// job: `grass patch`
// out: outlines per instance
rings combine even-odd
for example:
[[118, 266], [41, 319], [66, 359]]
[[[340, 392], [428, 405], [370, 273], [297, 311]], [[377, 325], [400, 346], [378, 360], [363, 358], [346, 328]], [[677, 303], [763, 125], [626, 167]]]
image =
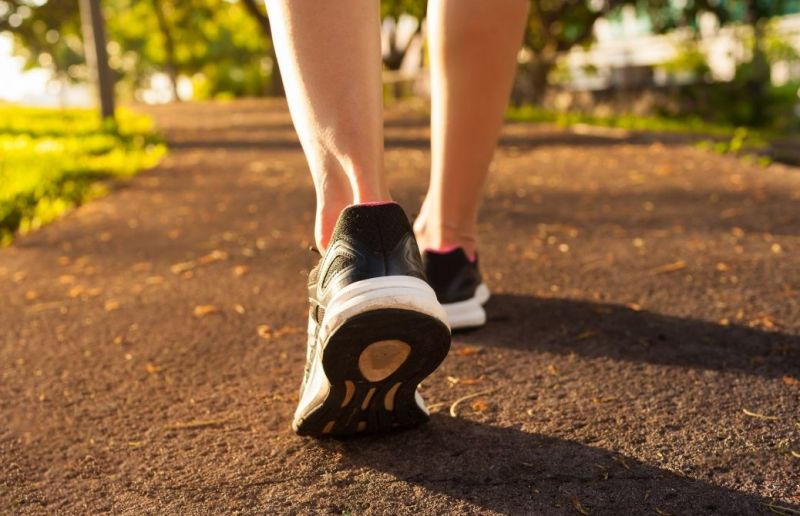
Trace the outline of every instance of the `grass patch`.
[[696, 146], [702, 149], [709, 150], [722, 154], [738, 154], [746, 156], [763, 164], [769, 164], [769, 157], [759, 155], [769, 147], [769, 138], [775, 136], [766, 131], [743, 127], [708, 122], [696, 117], [677, 118], [658, 116], [641, 116], [629, 114], [606, 116], [598, 116], [577, 112], [560, 112], [529, 105], [518, 107], [510, 107], [507, 113], [507, 120], [518, 122], [551, 123], [564, 127], [569, 127], [581, 124], [622, 129], [630, 131], [680, 134], [697, 138]]
[[526, 105], [519, 107], [510, 107], [507, 113], [507, 119], [512, 121], [529, 122], [542, 122], [553, 123], [565, 127], [581, 124], [618, 128], [633, 131], [676, 133], [683, 134], [712, 136], [726, 138], [733, 137], [737, 131], [746, 130], [753, 136], [767, 137], [766, 132], [731, 125], [712, 123], [697, 117], [686, 117], [678, 118], [659, 116], [642, 116], [629, 114], [606, 116], [597, 116], [579, 112], [561, 112], [543, 109], [532, 105]]
[[0, 105], [0, 245], [8, 245], [16, 232], [25, 233], [51, 221], [78, 205], [107, 192], [106, 180], [129, 177], [144, 169], [154, 166], [166, 152], [166, 147], [155, 131], [153, 122], [149, 117], [124, 109], [118, 110], [116, 124], [103, 124], [94, 110], [33, 108]]

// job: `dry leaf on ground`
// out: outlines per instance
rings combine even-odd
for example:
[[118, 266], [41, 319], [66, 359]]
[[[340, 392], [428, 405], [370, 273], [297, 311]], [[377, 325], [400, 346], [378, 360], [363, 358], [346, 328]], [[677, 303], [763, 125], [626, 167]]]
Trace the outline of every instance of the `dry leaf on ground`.
[[482, 400], [474, 400], [476, 401], [472, 402], [471, 407], [474, 411], [478, 412], [482, 412], [486, 411], [489, 407], [488, 403]]
[[199, 305], [194, 308], [193, 313], [195, 317], [201, 318], [207, 315], [213, 314], [219, 312], [219, 310], [216, 306], [212, 305]]
[[150, 285], [157, 285], [161, 284], [165, 281], [163, 276], [153, 276], [146, 278], [145, 283], [145, 284]]
[[571, 499], [573, 505], [578, 512], [583, 515], [587, 515], [588, 516], [590, 513], [582, 504], [578, 498], [577, 496], [572, 496]]
[[174, 264], [170, 267], [170, 270], [173, 274], [178, 275], [182, 273], [190, 270], [196, 266], [196, 262], [192, 261], [185, 261], [187, 262], [182, 262]]
[[214, 251], [195, 260], [191, 260], [174, 264], [170, 267], [170, 271], [175, 275], [179, 275], [193, 269], [199, 265], [205, 265], [227, 259], [228, 255], [225, 251], [215, 250]]
[[687, 266], [686, 262], [682, 260], [679, 260], [674, 262], [659, 266], [651, 269], [651, 273], [656, 274], [669, 273], [679, 271], [686, 268]]
[[783, 383], [787, 385], [800, 386], [800, 379], [795, 378], [791, 376], [785, 375], [787, 376], [783, 376]]
[[257, 331], [259, 336], [264, 339], [278, 338], [284, 335], [300, 333], [302, 330], [301, 328], [293, 326], [283, 326], [279, 328], [273, 330], [268, 324], [258, 326]]
[[460, 356], [470, 356], [481, 353], [483, 349], [471, 346], [466, 347], [462, 347], [457, 349], [452, 352], [453, 355]]
[[258, 336], [264, 339], [270, 339], [272, 336], [272, 330], [270, 326], [265, 324], [263, 325], [259, 325], [257, 328], [257, 332]]
[[228, 253], [224, 251], [220, 250], [214, 250], [214, 251], [197, 259], [197, 263], [203, 265], [220, 261], [224, 260], [228, 258]]

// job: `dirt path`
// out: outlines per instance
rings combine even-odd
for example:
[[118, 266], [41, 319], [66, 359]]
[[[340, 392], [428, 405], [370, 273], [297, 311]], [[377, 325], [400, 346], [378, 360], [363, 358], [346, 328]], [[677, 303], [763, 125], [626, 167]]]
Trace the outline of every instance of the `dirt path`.
[[[0, 512], [21, 513], [325, 513], [732, 514], [769, 513], [769, 504], [800, 507], [800, 170], [777, 166], [766, 169], [675, 144], [593, 138], [542, 127], [509, 125], [490, 183], [484, 213], [482, 256], [493, 296], [487, 328], [456, 336], [451, 356], [422, 389], [435, 414], [426, 428], [378, 439], [318, 442], [295, 437], [288, 428], [304, 361], [305, 275], [315, 258], [308, 252], [314, 193], [283, 105], [253, 101], [212, 105], [184, 105], [154, 109], [171, 142], [171, 154], [161, 166], [0, 253]], [[425, 187], [428, 158], [425, 119], [393, 111], [388, 120], [387, 161], [396, 198], [414, 214]]]

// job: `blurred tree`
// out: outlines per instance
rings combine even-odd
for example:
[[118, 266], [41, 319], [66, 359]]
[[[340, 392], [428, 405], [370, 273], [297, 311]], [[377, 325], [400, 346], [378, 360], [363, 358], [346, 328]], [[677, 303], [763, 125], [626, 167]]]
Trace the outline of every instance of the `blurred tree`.
[[628, 4], [647, 14], [655, 33], [662, 33], [680, 26], [696, 27], [695, 21], [699, 13], [705, 11], [714, 13], [722, 24], [737, 21], [752, 24], [755, 30], [753, 53], [751, 92], [757, 98], [763, 98], [763, 92], [759, 91], [768, 83], [769, 68], [763, 53], [764, 20], [783, 13], [789, 0], [693, 0], [679, 3], [672, 0], [653, 0], [646, 2], [634, 0], [542, 0], [531, 2], [531, 10], [525, 44], [534, 53], [525, 70], [537, 97], [541, 98], [547, 88], [547, 77], [555, 65], [557, 55], [576, 45], [588, 44], [592, 39], [594, 23], [602, 16], [607, 16]]
[[0, 5], [0, 32], [10, 31], [18, 42], [17, 49], [22, 56], [26, 58], [26, 68], [41, 66], [52, 70], [57, 81], [88, 80], [88, 74], [84, 65], [80, 19], [77, 0], [61, 0], [42, 3], [25, 0], [1, 0]]
[[540, 100], [548, 87], [547, 77], [556, 64], [556, 59], [559, 53], [567, 50], [574, 45], [587, 43], [591, 39], [595, 21], [612, 7], [613, 0], [602, 5], [596, 5], [585, 0], [551, 0], [542, 2], [532, 1], [525, 40], [525, 44], [532, 52], [531, 57], [524, 69], [536, 100]]
[[381, 18], [392, 17], [396, 19], [403, 14], [408, 14], [416, 17], [421, 20], [425, 17], [427, 6], [427, 0], [381, 0]]
[[[268, 57], [272, 45], [268, 37], [269, 26], [263, 13], [254, 1], [206, 0], [102, 0], [107, 22], [110, 60], [123, 92], [129, 94], [147, 84], [154, 73], [163, 71], [171, 78], [173, 92], [177, 94], [177, 76], [191, 77], [199, 96], [216, 96], [263, 95], [281, 89], [269, 86], [270, 71], [276, 72], [276, 67], [269, 64]], [[16, 40], [18, 53], [26, 58], [26, 67], [41, 66], [52, 70], [58, 80], [83, 81], [89, 78], [84, 62], [78, 0], [0, 0], [0, 31], [10, 31]], [[274, 82], [279, 84], [280, 80], [276, 73]]]
[[259, 7], [265, 5], [263, 1], [259, 2], [255, 0], [241, 0], [243, 5], [246, 10], [255, 20], [265, 36], [269, 41], [269, 56], [271, 69], [270, 78], [270, 82], [267, 94], [274, 96], [284, 96], [285, 94], [279, 66], [272, 39], [270, 22], [266, 12]]
[[109, 66], [105, 23], [100, 0], [80, 0], [79, 4], [80, 8], [82, 31], [84, 42], [84, 55], [99, 98], [101, 115], [104, 120], [113, 122], [115, 114], [115, 103], [114, 80]]
[[267, 93], [268, 70], [266, 61], [269, 42], [263, 35], [256, 21], [240, 2], [233, 3], [223, 0], [153, 0], [146, 2], [135, 0], [105, 0], [107, 11], [114, 14], [109, 17], [109, 33], [116, 44], [111, 58], [115, 68], [125, 75], [133, 90], [145, 85], [154, 72], [163, 71], [172, 76], [173, 90], [177, 93], [176, 76], [185, 76], [192, 79], [196, 96], [200, 98], [219, 96], [257, 96]]
[[[121, 87], [132, 91], [145, 85], [155, 72], [164, 72], [171, 78], [173, 92], [177, 95], [177, 76], [191, 77], [199, 96], [276, 94], [281, 92], [280, 77], [270, 38], [270, 24], [261, 0], [102, 0], [107, 18], [111, 65], [121, 80]], [[740, 77], [757, 105], [763, 97], [765, 78], [769, 71], [764, 56], [764, 20], [781, 12], [791, 0], [692, 0], [681, 2], [673, 0], [539, 0], [532, 2], [525, 44], [533, 56], [522, 70], [538, 96], [543, 94], [557, 55], [575, 45], [587, 44], [592, 40], [594, 23], [601, 16], [612, 14], [626, 4], [647, 13], [656, 32], [662, 32], [680, 26], [693, 26], [698, 11], [712, 11], [724, 23], [735, 21], [750, 23], [756, 28], [751, 66], [740, 69]], [[59, 80], [86, 80], [87, 72], [83, 62], [77, 0], [0, 0], [0, 31], [12, 31], [29, 66], [51, 67]], [[427, 5], [427, 0], [381, 0], [381, 15], [396, 18], [405, 13], [423, 19]], [[402, 62], [403, 53], [390, 49], [385, 64], [391, 68]]]
[[[636, 0], [601, 0], [597, 1], [577, 0], [549, 0], [532, 2], [525, 44], [533, 53], [524, 70], [528, 75], [528, 79], [537, 100], [543, 96], [548, 86], [548, 77], [555, 65], [558, 54], [567, 50], [576, 45], [588, 44], [592, 40], [595, 22], [602, 16], [609, 16], [627, 4], [642, 9], [643, 3]], [[686, 2], [687, 8], [675, 9], [675, 2], [668, 0], [653, 0], [644, 4], [655, 30], [660, 32], [673, 28], [692, 13], [686, 12], [700, 9], [706, 4], [705, 0]]]
[[163, 39], [163, 44], [165, 55], [165, 69], [170, 79], [174, 100], [179, 101], [181, 100], [178, 84], [178, 65], [176, 56], [175, 43], [173, 35], [173, 30], [165, 14], [161, 0], [151, 0], [153, 11], [157, 20], [159, 29]]
[[745, 13], [745, 21], [753, 27], [754, 34], [752, 46], [752, 59], [749, 67], [740, 67], [737, 71], [737, 79], [743, 82], [752, 106], [751, 117], [747, 122], [752, 125], [762, 125], [767, 121], [769, 100], [768, 89], [770, 82], [770, 69], [765, 46], [766, 20], [784, 12], [786, 2], [782, 0], [734, 0], [726, 4], [731, 7], [744, 4]]

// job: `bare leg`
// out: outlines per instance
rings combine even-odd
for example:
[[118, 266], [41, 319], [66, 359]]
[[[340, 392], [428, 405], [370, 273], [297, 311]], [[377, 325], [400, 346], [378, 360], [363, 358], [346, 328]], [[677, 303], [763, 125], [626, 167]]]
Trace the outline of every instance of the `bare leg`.
[[415, 224], [415, 231], [421, 248], [441, 249], [452, 246], [463, 246], [468, 255], [473, 255], [477, 245], [477, 217], [483, 186], [499, 135], [515, 72], [515, 57], [521, 45], [528, 7], [528, 0], [430, 0], [428, 6], [429, 39], [431, 63], [432, 111], [432, 162], [430, 186], [420, 215]]
[[348, 204], [390, 200], [383, 166], [383, 134], [379, 5], [378, 1], [342, 0], [331, 2], [315, 0], [266, 0], [271, 22], [276, 53], [282, 70], [286, 93], [293, 120], [309, 164], [316, 188], [317, 208], [315, 238], [321, 251], [327, 246], [340, 211]]

